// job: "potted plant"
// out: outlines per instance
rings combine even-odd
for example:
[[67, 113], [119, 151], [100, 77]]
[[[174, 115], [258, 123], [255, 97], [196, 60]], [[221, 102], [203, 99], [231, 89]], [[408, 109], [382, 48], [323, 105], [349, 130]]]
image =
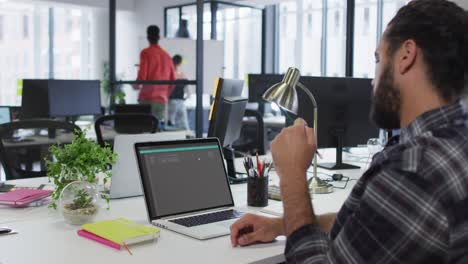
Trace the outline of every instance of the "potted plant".
[[94, 218], [97, 213], [99, 209], [99, 193], [95, 184], [84, 181], [74, 181], [66, 186], [63, 190], [60, 196], [60, 208], [66, 222], [71, 224], [78, 225], [89, 222]]
[[[49, 152], [53, 158], [46, 161], [49, 180], [54, 183], [55, 189], [51, 196], [52, 202], [49, 207], [57, 209], [57, 203], [64, 188], [73, 181], [82, 181], [97, 185], [99, 181], [98, 174], [103, 175], [103, 184], [106, 184], [111, 175], [111, 171], [109, 170], [109, 166], [115, 163], [117, 156], [109, 146], [102, 148], [96, 142], [86, 138], [84, 131], [75, 131], [74, 139], [71, 143], [64, 146], [54, 145], [49, 148]], [[76, 205], [84, 205], [85, 198], [84, 193], [76, 192]], [[108, 196], [105, 200], [109, 203]]]

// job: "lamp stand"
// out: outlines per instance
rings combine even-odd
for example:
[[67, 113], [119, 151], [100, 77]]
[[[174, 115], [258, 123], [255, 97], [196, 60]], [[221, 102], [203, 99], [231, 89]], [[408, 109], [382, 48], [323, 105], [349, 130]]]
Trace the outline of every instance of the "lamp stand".
[[[333, 186], [317, 177], [317, 156], [314, 152], [313, 167], [313, 178], [309, 185], [309, 189], [312, 190], [313, 195], [314, 194], [325, 194], [333, 192]], [[312, 102], [314, 106], [314, 118], [313, 125], [314, 129], [315, 141], [317, 145], [317, 135], [318, 113], [318, 109], [316, 101], [313, 95], [304, 85], [299, 82], [298, 81], [297, 86], [299, 87], [307, 94], [309, 98]]]

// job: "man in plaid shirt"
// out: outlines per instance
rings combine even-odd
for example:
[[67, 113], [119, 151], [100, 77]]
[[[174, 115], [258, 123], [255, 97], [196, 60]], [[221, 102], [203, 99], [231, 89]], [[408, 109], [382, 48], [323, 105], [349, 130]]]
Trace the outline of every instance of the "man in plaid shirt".
[[[413, 0], [398, 11], [396, 16], [389, 24], [376, 51], [376, 75], [374, 80], [373, 103], [371, 109], [371, 118], [380, 127], [386, 129], [402, 128], [400, 138], [393, 138], [383, 151], [374, 156], [371, 166], [360, 179], [342, 208], [337, 215], [315, 216], [308, 192], [306, 173], [316, 149], [313, 131], [299, 118], [292, 127], [284, 129], [273, 142], [271, 148], [276, 169], [279, 177], [284, 209], [284, 218], [269, 218], [252, 215], [245, 216], [232, 225], [231, 240], [233, 246], [272, 241], [278, 235], [287, 235], [285, 255], [288, 262], [307, 263], [468, 263], [468, 237], [468, 119], [459, 101], [468, 80], [468, 17], [463, 9], [446, 0]], [[249, 226], [253, 231], [247, 234], [240, 232]]]

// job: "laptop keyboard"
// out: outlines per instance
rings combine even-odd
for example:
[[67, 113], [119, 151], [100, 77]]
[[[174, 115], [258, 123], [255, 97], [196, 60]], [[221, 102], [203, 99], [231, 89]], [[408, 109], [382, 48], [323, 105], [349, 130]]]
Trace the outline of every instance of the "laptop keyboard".
[[186, 227], [191, 227], [196, 226], [218, 222], [227, 220], [234, 219], [241, 217], [244, 213], [231, 209], [229, 210], [228, 210], [216, 212], [205, 214], [182, 218], [171, 220], [169, 221]]

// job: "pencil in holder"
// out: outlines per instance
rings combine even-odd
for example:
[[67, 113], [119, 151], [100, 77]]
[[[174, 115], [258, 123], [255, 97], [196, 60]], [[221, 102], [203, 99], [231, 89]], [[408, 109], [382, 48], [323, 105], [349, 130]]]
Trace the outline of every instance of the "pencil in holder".
[[247, 198], [248, 206], [259, 207], [264, 207], [268, 205], [268, 182], [269, 184], [268, 176], [264, 177], [248, 177], [247, 186], [248, 190], [247, 191]]

